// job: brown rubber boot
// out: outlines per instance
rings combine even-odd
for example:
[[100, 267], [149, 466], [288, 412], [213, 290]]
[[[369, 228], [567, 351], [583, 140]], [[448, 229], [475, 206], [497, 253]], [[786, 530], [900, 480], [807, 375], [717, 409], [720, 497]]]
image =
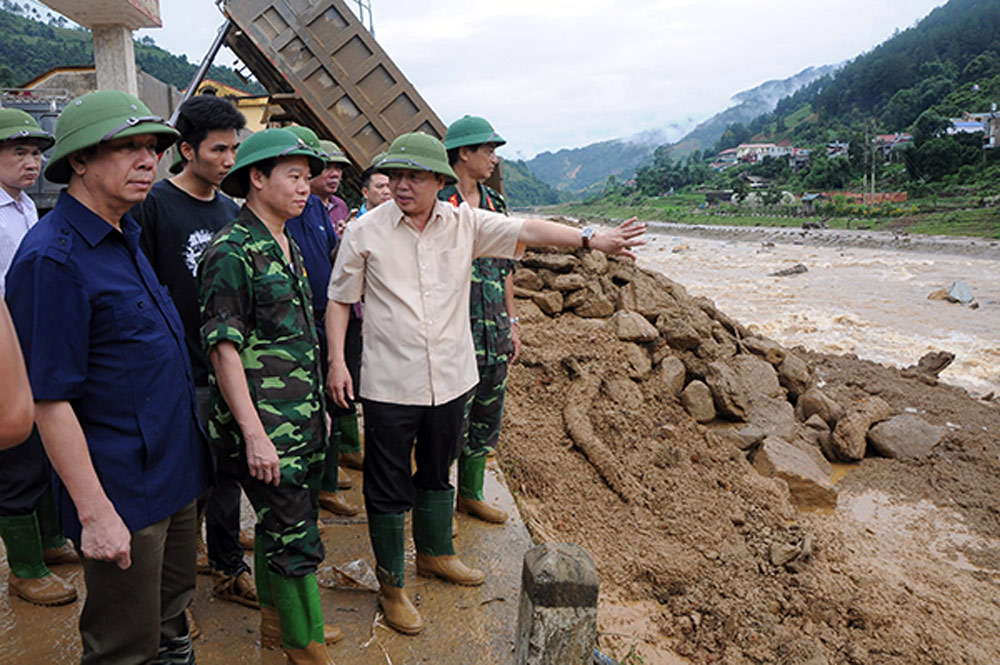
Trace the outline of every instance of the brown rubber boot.
[[9, 572], [8, 579], [9, 591], [26, 601], [37, 605], [48, 606], [54, 606], [67, 604], [77, 599], [77, 591], [64, 580], [55, 574], [51, 574], [38, 578], [20, 578]]
[[338, 492], [319, 491], [319, 501], [320, 507], [334, 514], [344, 516], [352, 516], [360, 513], [360, 507], [351, 503]]
[[252, 575], [247, 569], [236, 575], [227, 575], [218, 571], [212, 571], [213, 581], [213, 595], [221, 600], [237, 603], [255, 609], [259, 608], [256, 586]]
[[[261, 646], [266, 649], [274, 649], [281, 646], [281, 630], [280, 619], [276, 607], [262, 606], [260, 626]], [[343, 639], [343, 633], [341, 629], [329, 624], [324, 624], [324, 637], [326, 645], [332, 645]]]
[[417, 573], [423, 576], [435, 576], [446, 581], [465, 586], [477, 586], [483, 584], [486, 575], [480, 570], [471, 568], [465, 564], [455, 555], [446, 555], [434, 556], [417, 552], [416, 557], [416, 565]]
[[359, 451], [357, 452], [339, 452], [339, 462], [340, 466], [359, 470], [363, 469], [363, 453]]
[[409, 635], [416, 635], [423, 630], [424, 624], [418, 611], [411, 601], [404, 588], [396, 587], [386, 584], [380, 584], [377, 596], [380, 605], [383, 611], [386, 623], [391, 627], [400, 632]]
[[73, 546], [68, 541], [62, 546], [43, 550], [43, 559], [47, 565], [68, 564], [74, 564], [80, 562], [79, 556]]
[[285, 654], [289, 665], [335, 665], [325, 646], [316, 642], [312, 642], [304, 649], [285, 649]]
[[457, 497], [456, 510], [460, 512], [466, 513], [486, 522], [497, 524], [503, 524], [508, 518], [508, 513], [485, 502], [465, 497], [460, 494]]

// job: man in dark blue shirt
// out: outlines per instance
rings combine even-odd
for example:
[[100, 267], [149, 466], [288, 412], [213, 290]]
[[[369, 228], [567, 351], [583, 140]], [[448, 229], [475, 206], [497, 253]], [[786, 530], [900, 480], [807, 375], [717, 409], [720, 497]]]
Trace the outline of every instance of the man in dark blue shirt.
[[195, 500], [207, 487], [209, 459], [198, 421], [192, 374], [179, 315], [139, 246], [139, 226], [125, 213], [148, 194], [155, 178], [156, 157], [178, 134], [132, 95], [104, 89], [72, 101], [57, 120], [55, 149], [44, 174], [52, 182], [69, 184], [54, 208], [24, 238], [7, 277], [8, 302], [23, 350], [36, 404], [36, 422], [58, 478], [53, 484], [65, 531], [80, 546], [87, 594], [80, 620], [84, 662], [149, 662], [159, 658], [179, 663], [195, 662], [185, 613], [195, 588]]
[[[311, 183], [311, 193], [305, 207], [299, 216], [287, 220], [286, 228], [301, 250], [313, 296], [313, 308], [320, 345], [320, 354], [323, 376], [327, 374], [327, 346], [325, 330], [326, 290], [332, 268], [337, 239], [333, 224], [324, 203]], [[328, 400], [328, 407], [334, 418], [333, 432], [326, 456], [324, 473], [319, 496], [319, 503], [322, 508], [338, 515], [351, 516], [360, 512], [360, 507], [351, 503], [338, 490], [351, 488], [351, 482], [339, 474], [339, 449], [340, 439], [337, 421], [344, 411]], [[300, 126], [293, 126], [288, 128], [315, 151], [326, 155], [328, 165], [334, 165], [339, 169], [350, 161], [340, 152], [332, 153], [324, 150], [318, 137], [311, 129]], [[325, 178], [322, 172], [314, 181]]]

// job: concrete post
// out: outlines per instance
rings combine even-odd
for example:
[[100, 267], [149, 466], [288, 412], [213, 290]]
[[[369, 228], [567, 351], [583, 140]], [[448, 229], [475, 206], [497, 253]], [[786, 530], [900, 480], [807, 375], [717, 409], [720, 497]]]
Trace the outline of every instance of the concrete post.
[[94, 25], [92, 29], [94, 45], [94, 56], [97, 79], [97, 89], [112, 89], [126, 92], [138, 97], [138, 88], [134, 50], [131, 29], [123, 25]]
[[579, 544], [547, 543], [531, 548], [524, 557], [515, 657], [515, 665], [592, 665], [597, 636], [597, 614], [598, 578], [596, 569], [588, 553]]

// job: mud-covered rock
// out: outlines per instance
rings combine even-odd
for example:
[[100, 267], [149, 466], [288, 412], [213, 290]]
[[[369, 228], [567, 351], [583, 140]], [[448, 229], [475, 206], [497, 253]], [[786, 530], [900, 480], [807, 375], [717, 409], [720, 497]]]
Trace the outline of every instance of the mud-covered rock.
[[644, 317], [636, 312], [628, 311], [617, 311], [612, 320], [615, 326], [615, 332], [618, 338], [624, 341], [645, 343], [656, 339], [659, 335], [657, 329]]
[[945, 429], [931, 424], [918, 416], [911, 414], [899, 414], [875, 425], [868, 431], [868, 440], [872, 452], [882, 456], [900, 459], [923, 457], [929, 455], [945, 434]]
[[783, 360], [777, 367], [779, 382], [786, 390], [790, 400], [795, 400], [810, 388], [814, 380], [807, 364], [797, 355], [793, 352], [787, 352]]
[[822, 471], [808, 454], [784, 440], [774, 436], [766, 438], [754, 456], [753, 467], [764, 476], [782, 479], [788, 484], [791, 502], [799, 508], [832, 508], [836, 506], [837, 492], [829, 476]]
[[701, 381], [696, 380], [689, 383], [681, 393], [681, 400], [685, 408], [688, 412], [697, 422], [702, 423], [709, 422], [715, 418], [716, 413], [711, 392], [708, 386]]
[[684, 387], [686, 376], [686, 369], [682, 361], [674, 356], [667, 356], [660, 361], [659, 368], [659, 375], [662, 382], [669, 393], [676, 396], [680, 394]]
[[857, 461], [863, 458], [866, 450], [868, 431], [874, 423], [888, 419], [891, 415], [890, 405], [876, 395], [860, 402], [852, 407], [838, 420], [833, 432], [831, 443], [832, 451], [837, 459], [843, 461]]
[[544, 291], [534, 293], [531, 297], [533, 302], [545, 313], [550, 316], [557, 314], [563, 310], [563, 297], [561, 293], [554, 291]]
[[608, 268], [608, 261], [606, 256], [603, 252], [596, 250], [583, 250], [579, 257], [582, 268], [588, 272], [599, 274], [604, 274]]
[[553, 290], [562, 292], [569, 291], [573, 291], [585, 287], [588, 281], [583, 275], [576, 272], [562, 274], [551, 271], [541, 271], [540, 274], [548, 287]]
[[705, 381], [712, 391], [717, 411], [725, 417], [746, 420], [750, 406], [752, 397], [779, 398], [782, 394], [777, 375], [772, 365], [757, 356], [746, 354], [740, 354], [728, 360], [717, 360], [709, 363]]
[[755, 336], [751, 336], [744, 339], [743, 342], [746, 348], [753, 353], [764, 358], [769, 363], [776, 366], [782, 363], [786, 355], [786, 351], [776, 342], [768, 338]]
[[540, 275], [535, 271], [528, 268], [517, 268], [513, 274], [512, 279], [515, 286], [531, 291], [538, 291], [544, 288], [544, 282]]
[[652, 362], [649, 353], [643, 348], [633, 343], [629, 343], [624, 345], [623, 351], [628, 363], [628, 373], [631, 378], [638, 379], [644, 379], [649, 376], [652, 369]]
[[578, 258], [572, 254], [560, 253], [549, 253], [533, 252], [525, 255], [521, 261], [522, 265], [531, 268], [547, 269], [557, 272], [569, 272], [578, 266], [580, 262]]
[[819, 414], [813, 414], [806, 420], [802, 435], [809, 442], [819, 447], [826, 459], [832, 461], [836, 460], [831, 443], [832, 430]]
[[656, 328], [668, 343], [676, 349], [696, 349], [702, 344], [703, 338], [692, 326], [685, 321], [668, 315], [660, 315], [656, 323]]
[[818, 387], [811, 387], [799, 396], [796, 406], [796, 417], [803, 422], [807, 421], [812, 415], [817, 414], [832, 428], [843, 415], [844, 411], [843, 407], [828, 396]]

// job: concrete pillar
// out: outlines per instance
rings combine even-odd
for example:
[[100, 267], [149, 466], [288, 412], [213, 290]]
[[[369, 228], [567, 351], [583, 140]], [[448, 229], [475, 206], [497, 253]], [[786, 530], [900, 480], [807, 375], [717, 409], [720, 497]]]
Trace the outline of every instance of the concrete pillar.
[[597, 614], [598, 578], [596, 569], [588, 553], [579, 544], [547, 543], [531, 548], [524, 557], [515, 657], [515, 665], [592, 665], [597, 636]]
[[93, 25], [92, 30], [94, 45], [94, 57], [98, 89], [112, 89], [126, 92], [138, 97], [138, 88], [134, 50], [131, 29], [123, 25]]

